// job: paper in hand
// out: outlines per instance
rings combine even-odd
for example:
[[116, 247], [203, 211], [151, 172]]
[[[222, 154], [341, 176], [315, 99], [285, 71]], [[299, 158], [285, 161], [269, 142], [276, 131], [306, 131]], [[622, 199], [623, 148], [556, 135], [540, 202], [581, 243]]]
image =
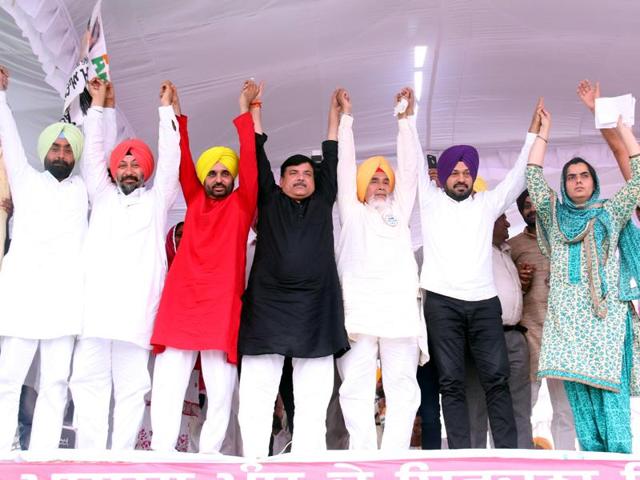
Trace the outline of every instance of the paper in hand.
[[408, 102], [406, 98], [402, 97], [397, 103], [394, 109], [394, 116], [397, 116], [404, 113], [408, 107]]
[[635, 113], [635, 108], [636, 98], [629, 94], [613, 97], [603, 97], [595, 99], [595, 127], [598, 129], [615, 128], [620, 114], [624, 124], [630, 127], [634, 125]]

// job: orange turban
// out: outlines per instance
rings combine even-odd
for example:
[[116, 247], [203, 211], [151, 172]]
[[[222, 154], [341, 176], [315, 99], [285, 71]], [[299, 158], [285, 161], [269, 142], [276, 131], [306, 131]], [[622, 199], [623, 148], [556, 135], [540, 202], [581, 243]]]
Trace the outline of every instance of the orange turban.
[[391, 191], [393, 191], [395, 184], [395, 175], [393, 170], [386, 158], [382, 156], [375, 156], [367, 159], [358, 166], [356, 178], [357, 190], [357, 196], [359, 201], [364, 202], [367, 188], [374, 174], [380, 169], [386, 174], [389, 179]]
[[145, 181], [149, 179], [153, 172], [154, 168], [154, 160], [152, 152], [146, 144], [140, 140], [135, 138], [125, 140], [115, 147], [110, 156], [109, 169], [114, 180], [116, 179], [116, 173], [119, 163], [125, 156], [130, 155], [134, 156], [143, 171]]

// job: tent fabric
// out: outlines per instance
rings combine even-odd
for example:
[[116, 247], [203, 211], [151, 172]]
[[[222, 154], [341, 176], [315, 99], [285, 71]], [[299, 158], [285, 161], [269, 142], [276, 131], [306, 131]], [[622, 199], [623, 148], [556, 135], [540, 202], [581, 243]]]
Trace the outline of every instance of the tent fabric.
[[[592, 0], [513, 2], [506, 0], [405, 0], [398, 2], [319, 0], [183, 2], [179, 6], [166, 0], [108, 0], [101, 6], [116, 93], [121, 138], [135, 136], [146, 140], [154, 151], [157, 141], [153, 123], [160, 81], [170, 78], [179, 88], [183, 112], [193, 118], [191, 136], [194, 152], [200, 152], [213, 143], [238, 147], [231, 121], [238, 114], [237, 99], [243, 79], [251, 77], [267, 82], [262, 105], [265, 131], [270, 134], [269, 154], [275, 165], [294, 153], [309, 154], [325, 136], [329, 94], [338, 86], [349, 88], [357, 121], [358, 160], [381, 154], [393, 161], [395, 154], [393, 95], [405, 85], [420, 87], [418, 125], [424, 149], [436, 153], [453, 144], [473, 144], [481, 154], [480, 174], [494, 186], [514, 160], [537, 97], [543, 94], [554, 121], [547, 164], [552, 186], [556, 184], [558, 170], [571, 153], [580, 151], [598, 167], [606, 197], [621, 187], [622, 176], [595, 129], [593, 119], [574, 94], [577, 82], [584, 77], [602, 81], [604, 95], [634, 93], [640, 68], [637, 62], [623, 63], [635, 57], [636, 19], [640, 17], [640, 4], [628, 1], [605, 4]], [[35, 138], [43, 126], [59, 118], [64, 85], [76, 59], [81, 33], [95, 3], [87, 0], [0, 0], [0, 60], [12, 70], [14, 79], [9, 95], [28, 154], [35, 151]], [[424, 66], [414, 64], [414, 46], [428, 46]], [[179, 220], [185, 209], [181, 200], [172, 211], [172, 220]]]

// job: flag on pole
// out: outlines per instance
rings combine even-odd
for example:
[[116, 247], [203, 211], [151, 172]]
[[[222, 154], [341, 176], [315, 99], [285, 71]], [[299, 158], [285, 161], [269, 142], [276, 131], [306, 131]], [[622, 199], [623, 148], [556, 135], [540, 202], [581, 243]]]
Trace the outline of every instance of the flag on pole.
[[64, 98], [63, 120], [78, 125], [82, 124], [87, 111], [91, 104], [91, 97], [86, 87], [90, 79], [97, 77], [105, 81], [110, 79], [109, 70], [109, 61], [106, 48], [106, 43], [101, 15], [101, 0], [97, 0], [88, 23], [87, 28], [83, 34], [79, 58], [75, 68], [67, 83]]

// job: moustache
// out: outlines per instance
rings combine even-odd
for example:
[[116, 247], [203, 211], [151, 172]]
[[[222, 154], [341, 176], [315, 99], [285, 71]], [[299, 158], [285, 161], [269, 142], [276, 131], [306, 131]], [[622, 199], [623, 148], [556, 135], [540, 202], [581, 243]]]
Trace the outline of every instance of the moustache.
[[459, 183], [454, 184], [454, 188], [458, 188], [456, 187], [461, 186], [466, 188], [470, 187], [465, 183], [461, 182], [457, 182]]
[[300, 186], [307, 187], [306, 182], [302, 181], [297, 181], [299, 182], [295, 182], [293, 186], [296, 187]]
[[123, 176], [121, 180], [123, 182], [127, 180], [132, 180], [136, 182], [140, 180], [139, 179], [137, 176], [133, 175], [126, 175], [128, 176]]

